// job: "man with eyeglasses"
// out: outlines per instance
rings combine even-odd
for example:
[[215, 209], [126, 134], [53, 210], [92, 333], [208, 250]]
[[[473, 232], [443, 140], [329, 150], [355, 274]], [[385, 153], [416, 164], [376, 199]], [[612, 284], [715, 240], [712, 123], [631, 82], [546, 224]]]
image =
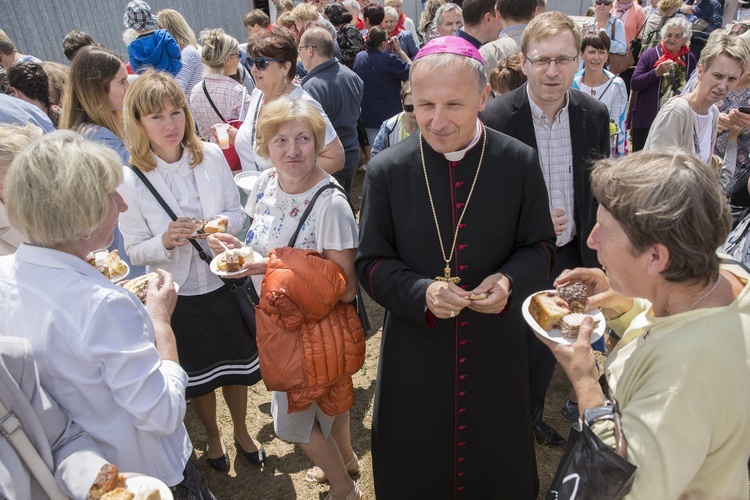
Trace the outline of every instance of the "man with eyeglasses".
[[[521, 48], [523, 62], [522, 69], [529, 79], [526, 85], [490, 101], [482, 115], [487, 126], [516, 138], [537, 150], [548, 192], [550, 212], [557, 236], [557, 251], [554, 264], [549, 274], [545, 289], [553, 288], [552, 283], [562, 270], [581, 266], [598, 267], [596, 253], [587, 247], [586, 240], [595, 223], [596, 203], [591, 193], [588, 171], [593, 160], [609, 155], [609, 118], [606, 106], [590, 96], [571, 88], [578, 66], [581, 32], [573, 20], [561, 12], [547, 12], [534, 18], [523, 33]], [[550, 446], [563, 446], [566, 440], [543, 420], [544, 402], [555, 364], [555, 359], [550, 350], [529, 331], [528, 341], [532, 421], [537, 442]]]
[[353, 178], [359, 163], [359, 145], [357, 137], [357, 122], [360, 112], [360, 107], [363, 96], [364, 84], [357, 74], [339, 62], [334, 56], [334, 40], [324, 28], [313, 25], [302, 33], [299, 48], [299, 57], [307, 74], [301, 81], [302, 86], [322, 107], [332, 124], [343, 146], [345, 154], [344, 168], [333, 175], [349, 194]]

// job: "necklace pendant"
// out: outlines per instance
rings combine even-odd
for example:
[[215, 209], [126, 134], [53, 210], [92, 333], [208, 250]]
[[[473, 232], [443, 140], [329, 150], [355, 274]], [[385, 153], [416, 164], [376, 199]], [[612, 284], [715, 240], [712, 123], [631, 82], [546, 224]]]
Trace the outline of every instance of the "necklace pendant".
[[448, 282], [455, 284], [459, 283], [462, 280], [458, 277], [451, 277], [451, 272], [450, 265], [446, 265], [444, 269], [444, 276], [437, 276], [434, 278], [438, 281]]

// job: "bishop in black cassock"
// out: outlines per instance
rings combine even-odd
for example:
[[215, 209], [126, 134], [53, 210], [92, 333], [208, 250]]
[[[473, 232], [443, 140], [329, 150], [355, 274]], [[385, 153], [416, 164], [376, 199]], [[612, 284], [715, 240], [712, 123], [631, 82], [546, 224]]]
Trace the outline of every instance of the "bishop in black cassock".
[[[555, 251], [555, 234], [550, 217], [546, 188], [535, 151], [521, 142], [477, 124], [476, 116], [485, 105], [488, 87], [473, 69], [482, 59], [474, 47], [457, 37], [442, 37], [425, 46], [412, 67], [412, 90], [420, 131], [379, 154], [368, 166], [362, 202], [359, 251], [355, 265], [363, 288], [387, 310], [383, 331], [373, 417], [372, 446], [375, 488], [378, 499], [537, 498], [538, 486], [530, 419], [525, 325], [521, 312], [522, 301], [545, 282]], [[459, 231], [449, 263], [452, 277], [461, 278], [457, 284], [436, 280], [446, 268], [436, 227], [436, 217], [446, 257], [450, 256], [455, 231]], [[467, 300], [470, 292], [488, 294], [485, 300]], [[428, 196], [425, 169], [433, 198]]]

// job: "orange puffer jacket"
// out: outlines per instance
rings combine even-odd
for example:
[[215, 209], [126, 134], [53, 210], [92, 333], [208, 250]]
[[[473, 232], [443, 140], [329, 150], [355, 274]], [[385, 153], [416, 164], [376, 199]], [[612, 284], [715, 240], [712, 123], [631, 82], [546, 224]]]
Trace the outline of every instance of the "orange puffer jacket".
[[257, 339], [262, 377], [267, 389], [288, 392], [289, 413], [306, 410], [314, 400], [328, 416], [338, 415], [352, 407], [354, 402], [352, 376], [363, 366], [365, 350], [364, 333], [357, 313], [351, 305], [338, 301], [348, 285], [341, 266], [312, 250], [281, 247], [269, 252], [268, 268], [261, 287], [260, 302], [256, 309]]

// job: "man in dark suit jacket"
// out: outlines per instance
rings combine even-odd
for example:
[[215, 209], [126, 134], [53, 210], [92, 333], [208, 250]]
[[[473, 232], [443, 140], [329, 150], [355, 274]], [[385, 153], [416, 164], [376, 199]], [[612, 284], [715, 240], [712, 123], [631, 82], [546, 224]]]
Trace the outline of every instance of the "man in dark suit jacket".
[[[609, 155], [609, 114], [605, 105], [581, 92], [570, 89], [577, 70], [581, 35], [573, 20], [561, 12], [549, 12], [536, 17], [528, 25], [522, 37], [523, 70], [529, 81], [521, 87], [490, 101], [481, 116], [487, 126], [518, 139], [538, 151], [550, 201], [550, 211], [557, 236], [557, 255], [545, 288], [552, 288], [552, 283], [562, 270], [579, 266], [598, 267], [597, 254], [585, 244], [596, 221], [596, 203], [590, 190], [589, 171], [595, 160]], [[543, 421], [544, 400], [556, 361], [548, 349], [529, 331], [531, 407], [535, 435], [538, 442], [553, 446], [562, 446], [566, 440]]]

